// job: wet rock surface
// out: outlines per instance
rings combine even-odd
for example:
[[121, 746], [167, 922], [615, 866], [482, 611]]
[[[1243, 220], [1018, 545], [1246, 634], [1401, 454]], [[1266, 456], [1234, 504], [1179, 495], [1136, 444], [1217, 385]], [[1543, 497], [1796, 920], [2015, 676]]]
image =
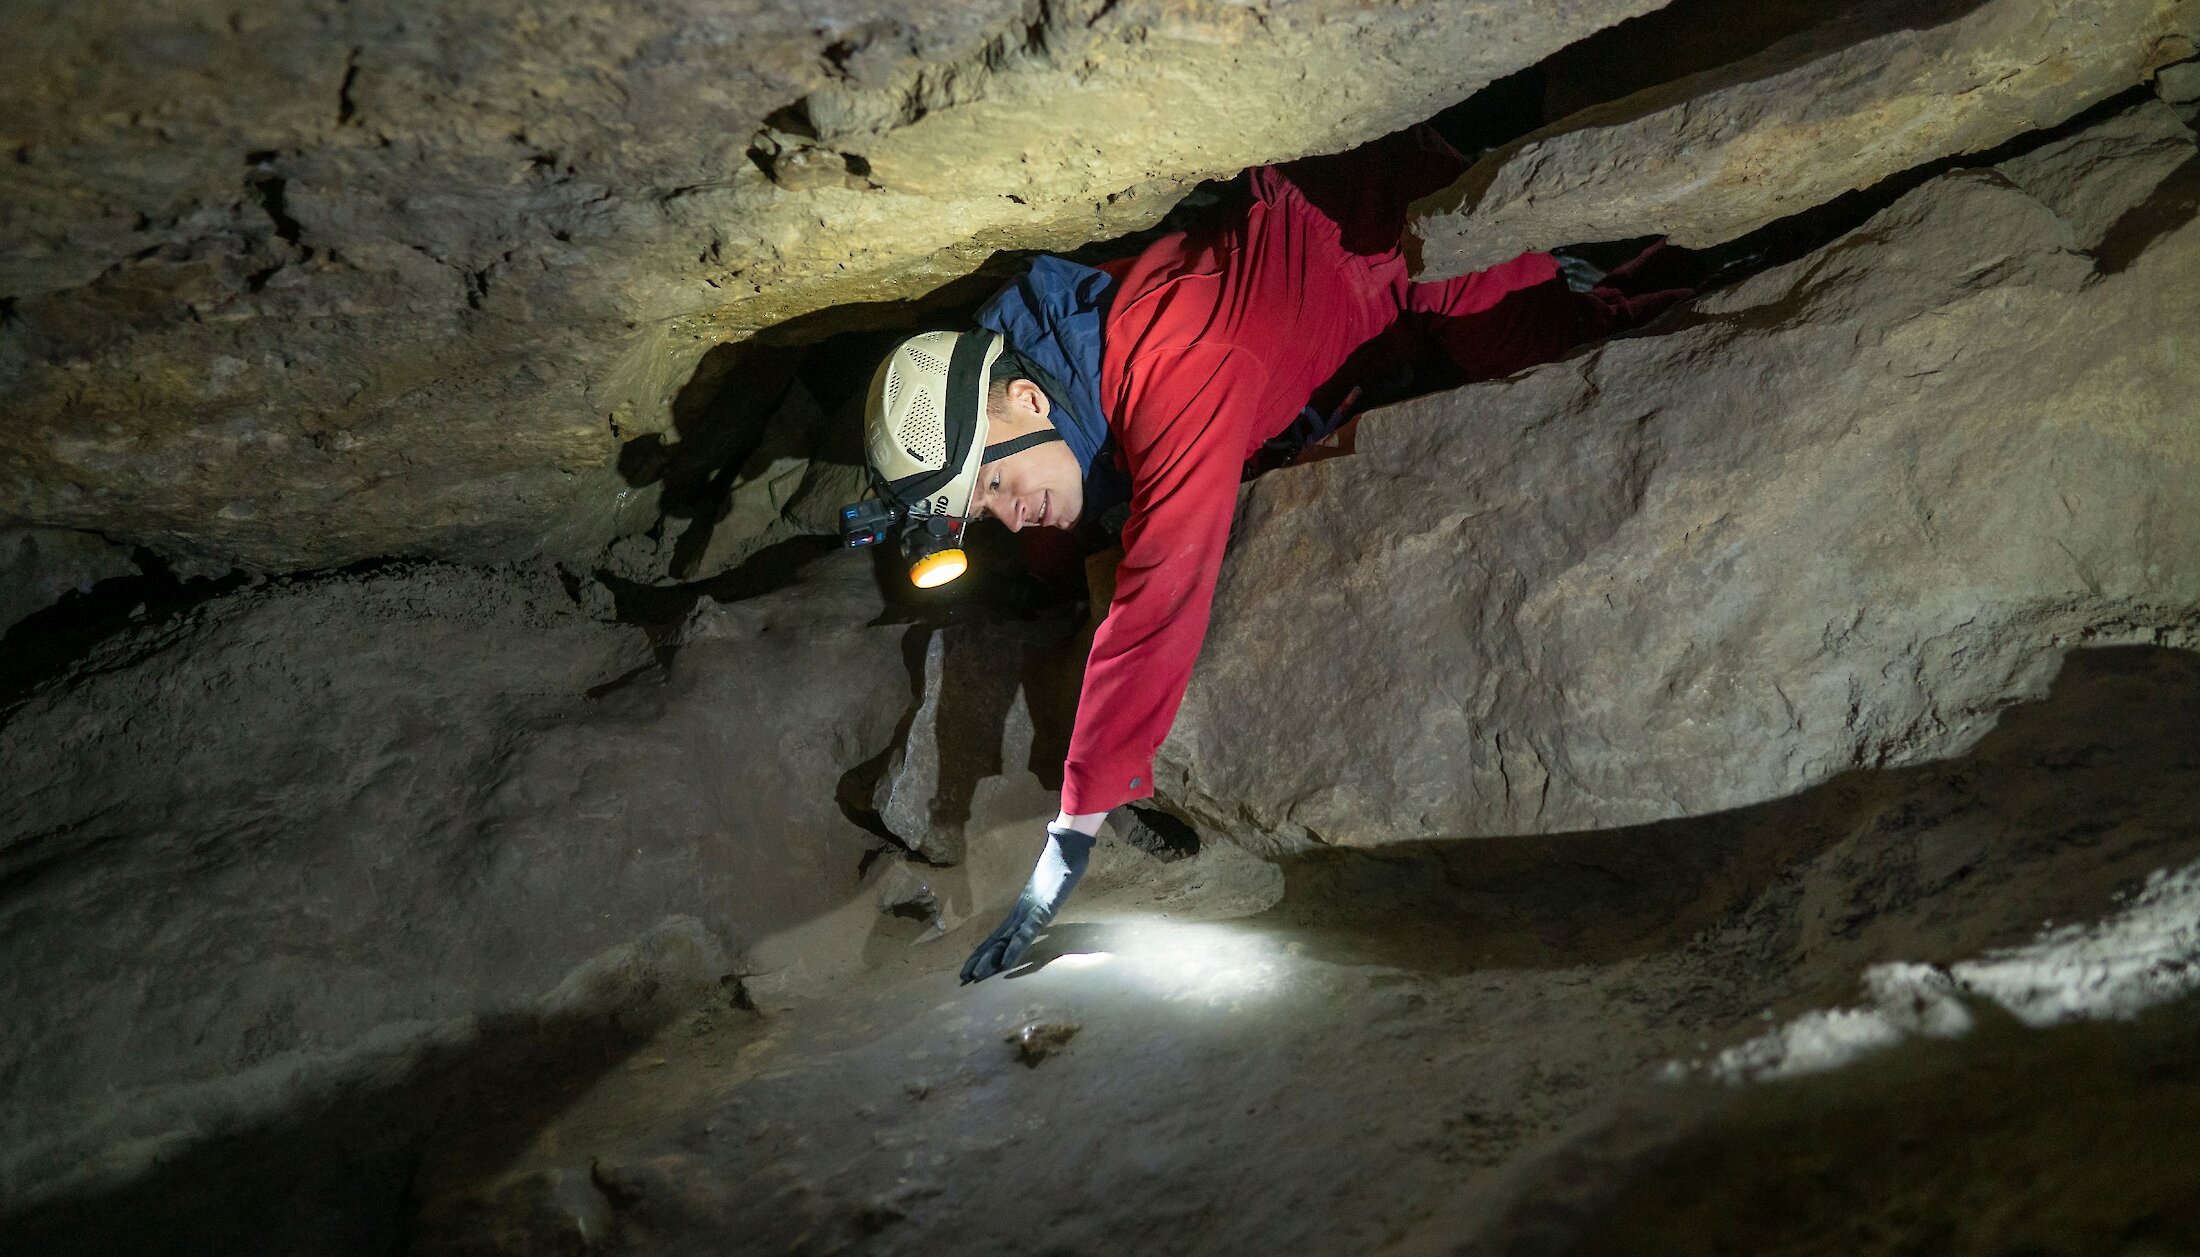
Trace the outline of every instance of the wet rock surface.
[[928, 294], [1008, 249], [1066, 249], [1150, 225], [1199, 180], [1306, 153], [1336, 151], [1405, 125], [1655, 0], [1545, 6], [1424, 2], [1374, 8], [1331, 0], [1269, 4], [993, 0], [956, 6], [662, 3], [614, 11], [534, 0], [427, 6], [322, 2], [249, 9], [111, 0], [27, 6], [18, 19], [41, 33], [0, 49], [0, 116], [7, 116], [13, 176], [0, 201], [0, 371], [11, 421], [0, 429], [0, 498], [11, 516], [150, 546], [174, 560], [287, 571], [392, 554], [589, 560], [616, 535], [656, 521], [620, 496], [660, 492], [619, 478], [620, 446], [670, 429], [674, 399], [713, 347], [827, 307], [848, 307], [845, 324], [903, 316], [875, 305]]
[[[2117, 642], [2191, 643], [2200, 620], [2200, 381], [2186, 347], [2200, 335], [2187, 294], [2200, 285], [2200, 228], [2191, 221], [2192, 140], [2132, 142], [2163, 120], [2119, 121], [2002, 169], [1957, 171], [1924, 184], [1823, 250], [1700, 300], [1653, 335], [1614, 341], [1562, 363], [1368, 415], [1353, 454], [1263, 478], [1246, 495], [1193, 686], [1156, 767], [1163, 796], [1198, 824], [1252, 843], [1361, 843], [1600, 827], [1717, 810], [1788, 794], [1854, 767], [1912, 763], [1961, 751], [2007, 703], [2038, 694], [2069, 646]], [[2144, 177], [2128, 178], [2102, 153], [2135, 150]]]
[[1870, 4], [1726, 66], [1664, 84], [1554, 123], [1485, 157], [1455, 184], [1415, 205], [1408, 230], [1421, 279], [1444, 278], [1498, 264], [1524, 251], [1654, 234], [1697, 248], [1734, 240], [1778, 219], [1938, 159], [1987, 150], [2020, 134], [2064, 121], [2200, 48], [2200, 8], [2185, 0], [1951, 0], [1932, 4]]

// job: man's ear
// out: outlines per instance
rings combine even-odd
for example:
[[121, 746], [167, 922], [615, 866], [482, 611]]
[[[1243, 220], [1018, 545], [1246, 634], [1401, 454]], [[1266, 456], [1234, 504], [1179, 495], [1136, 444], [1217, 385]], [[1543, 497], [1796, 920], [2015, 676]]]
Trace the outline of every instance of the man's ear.
[[1010, 397], [1020, 406], [1032, 410], [1041, 418], [1050, 420], [1051, 401], [1045, 393], [1035, 382], [1028, 379], [1018, 379], [1010, 382], [1008, 389]]

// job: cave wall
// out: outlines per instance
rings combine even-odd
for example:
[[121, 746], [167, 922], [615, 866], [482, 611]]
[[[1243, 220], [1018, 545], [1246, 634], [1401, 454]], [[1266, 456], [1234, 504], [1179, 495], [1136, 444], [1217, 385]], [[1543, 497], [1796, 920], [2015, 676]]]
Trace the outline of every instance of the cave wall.
[[0, 528], [0, 636], [27, 617], [51, 606], [67, 594], [87, 592], [101, 580], [136, 573], [129, 551], [93, 533], [75, 530], [39, 528]]
[[10, 517], [150, 546], [183, 566], [287, 571], [393, 554], [456, 558], [591, 557], [615, 534], [656, 524], [653, 486], [625, 484], [612, 468], [621, 443], [667, 429], [672, 401], [707, 349], [815, 310], [913, 298], [1005, 251], [1071, 247], [1152, 223], [1193, 183], [1256, 163], [1344, 148], [1409, 123], [1656, 0], [1540, 6], [1295, 0], [1274, 4], [1005, 0], [950, 6], [666, 2], [607, 9], [553, 2], [168, 4], [46, 1], [14, 6], [0, 51], [0, 111], [14, 165], [0, 208], [0, 499]]
[[[644, 632], [581, 569], [647, 582], [724, 569], [819, 523], [835, 484], [809, 467], [840, 414], [732, 352], [749, 337], [810, 338], [908, 316], [899, 306], [1027, 248], [1065, 248], [1151, 224], [1194, 182], [1257, 162], [1343, 147], [1413, 121], [1589, 32], [1657, 5], [1001, 3], [941, 10], [655, 4], [613, 11], [506, 1], [420, 11], [379, 4], [17, 7], [41, 37], [0, 42], [14, 181], [0, 200], [0, 523], [10, 616], [124, 570], [137, 544], [195, 571], [301, 569], [391, 553], [453, 557], [257, 583], [101, 643], [0, 721], [0, 937], [5, 939], [0, 1195], [22, 1202], [98, 1193], [234, 1131], [420, 1070], [435, 1053], [566, 1022], [641, 1031], [751, 979], [797, 985], [811, 929], [949, 929], [1020, 881], [1062, 739], [1064, 623], [887, 608], [862, 557], [832, 557]], [[1367, 415], [1352, 455], [1270, 476], [1246, 490], [1207, 648], [1161, 763], [1165, 804], [1253, 849], [1565, 833], [1759, 804], [1843, 774], [1962, 753], [2084, 645], [2200, 643], [2200, 384], [2192, 358], [2200, 247], [2190, 111], [2126, 107], [1926, 180], [1823, 248], [1707, 296], [1656, 326], [1541, 369]], [[725, 511], [683, 570], [655, 454], [685, 445], [692, 476], [728, 475]], [[2022, 120], [2046, 127], [2175, 52], [2161, 42]], [[696, 414], [770, 428], [712, 465], [678, 398], [704, 388]], [[1597, 167], [1666, 189], [1689, 172], [1648, 160]], [[1953, 155], [1890, 135], [1878, 172]], [[985, 863], [954, 892], [936, 865]], [[2190, 90], [2189, 65], [2161, 75], [2165, 98]], [[1698, 81], [1677, 111], [1718, 108]]]
[[144, 1172], [176, 1148], [422, 1067], [423, 1058], [481, 1041], [512, 1021], [597, 1023], [624, 1014], [640, 1032], [749, 973], [755, 948], [857, 894], [874, 838], [836, 802], [843, 772], [885, 752], [911, 700], [900, 626], [863, 627], [881, 612], [868, 564], [852, 558], [791, 592], [693, 612], [676, 655], [661, 662], [641, 629], [611, 620], [607, 598], [577, 603], [552, 569], [425, 565], [262, 584], [109, 641], [0, 724], [9, 788], [0, 799], [0, 937], [5, 939], [0, 1195], [14, 1205]]
[[1750, 56], [1592, 107], [1506, 145], [1412, 209], [1408, 245], [1421, 278], [1443, 278], [1498, 264], [1524, 251], [1655, 234], [1687, 248], [1715, 245], [1936, 160], [1988, 150], [2014, 137], [2062, 122], [2200, 50], [2200, 4], [2189, 0], [1939, 0], [1927, 2], [1860, 3]]
[[1436, 395], [1365, 416], [1352, 455], [1270, 475], [1246, 491], [1193, 685], [1156, 768], [1160, 793], [1200, 824], [1255, 844], [1348, 843], [1587, 829], [1709, 812], [1788, 794], [1847, 770], [1942, 758], [1971, 744], [2009, 703], [2041, 694], [2065, 650], [2089, 644], [2200, 641], [2200, 332], [2189, 294], [2200, 289], [2193, 134], [2165, 103], [2152, 102], [1990, 168], [1956, 170], [1926, 183], [1820, 251], [1704, 298], [1663, 324], [1509, 379]]

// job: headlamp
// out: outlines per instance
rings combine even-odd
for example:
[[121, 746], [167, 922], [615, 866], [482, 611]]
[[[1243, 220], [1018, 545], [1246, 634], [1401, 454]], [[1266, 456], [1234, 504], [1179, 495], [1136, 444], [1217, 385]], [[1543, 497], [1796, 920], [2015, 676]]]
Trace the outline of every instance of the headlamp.
[[840, 513], [844, 546], [851, 548], [877, 544], [897, 532], [912, 583], [921, 588], [934, 588], [965, 573], [969, 564], [960, 542], [966, 521], [949, 516], [912, 514], [907, 507], [885, 498], [872, 498], [843, 507]]

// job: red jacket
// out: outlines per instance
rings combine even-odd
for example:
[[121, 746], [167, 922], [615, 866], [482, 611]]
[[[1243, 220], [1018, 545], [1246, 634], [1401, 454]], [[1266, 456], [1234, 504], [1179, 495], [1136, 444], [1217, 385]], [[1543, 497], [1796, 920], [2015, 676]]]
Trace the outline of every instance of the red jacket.
[[1334, 195], [1347, 184], [1322, 185], [1323, 170], [1294, 166], [1252, 172], [1254, 200], [1245, 220], [1219, 232], [1165, 237], [1127, 263], [1108, 267], [1118, 280], [1105, 326], [1100, 397], [1134, 489], [1114, 598], [1091, 648], [1064, 777], [1063, 809], [1075, 815], [1102, 812], [1153, 793], [1152, 757], [1173, 723], [1207, 627], [1244, 463], [1269, 438], [1284, 430], [1357, 348], [1390, 331], [1432, 339], [1472, 378], [1500, 374], [1554, 356], [1610, 326], [1600, 308], [1567, 291], [1549, 254], [1529, 254], [1486, 272], [1438, 284], [1410, 284], [1395, 244], [1405, 200], [1382, 197], [1371, 238], [1368, 219]]

